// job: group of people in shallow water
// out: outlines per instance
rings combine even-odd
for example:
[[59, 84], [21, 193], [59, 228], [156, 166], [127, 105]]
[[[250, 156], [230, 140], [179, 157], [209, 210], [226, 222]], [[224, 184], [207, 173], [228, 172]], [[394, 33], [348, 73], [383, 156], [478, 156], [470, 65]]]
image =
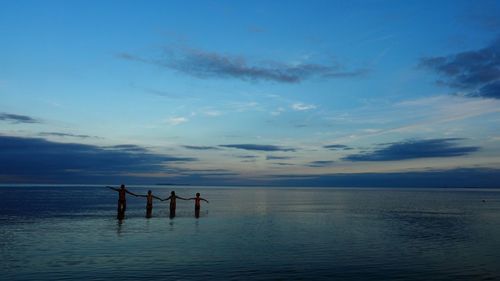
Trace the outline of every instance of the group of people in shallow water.
[[143, 197], [147, 198], [146, 209], [146, 217], [151, 219], [152, 215], [153, 203], [153, 199], [164, 201], [170, 200], [170, 218], [175, 217], [176, 207], [176, 199], [187, 200], [195, 200], [195, 217], [199, 219], [201, 205], [201, 201], [210, 202], [205, 199], [200, 197], [200, 193], [196, 193], [196, 197], [188, 198], [184, 198], [176, 195], [174, 191], [171, 191], [171, 195], [164, 199], [158, 197], [153, 195], [151, 190], [149, 190], [147, 195], [139, 195], [132, 192], [125, 188], [125, 185], [122, 184], [120, 188], [115, 188], [107, 185], [107, 187], [119, 193], [118, 205], [117, 210], [117, 219], [123, 219], [125, 215], [126, 207], [126, 193], [130, 194], [136, 197]]

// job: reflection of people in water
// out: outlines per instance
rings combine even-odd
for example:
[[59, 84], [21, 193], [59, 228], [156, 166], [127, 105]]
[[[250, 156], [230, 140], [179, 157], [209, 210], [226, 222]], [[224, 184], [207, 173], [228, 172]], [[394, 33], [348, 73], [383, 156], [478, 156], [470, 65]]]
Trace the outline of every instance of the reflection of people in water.
[[170, 200], [170, 218], [171, 218], [175, 217], [176, 207], [176, 200], [177, 198], [183, 200], [188, 200], [188, 199], [177, 196], [174, 191], [171, 191], [171, 195], [167, 198], [161, 201]]
[[153, 203], [153, 199], [155, 199], [162, 200], [162, 199], [156, 196], [152, 195], [152, 191], [150, 190], [149, 190], [147, 195], [136, 195], [139, 197], [145, 197], [147, 198], [146, 211], [146, 218], [151, 218], [152, 216]]
[[118, 206], [117, 209], [117, 218], [121, 219], [124, 218], [125, 213], [126, 209], [126, 193], [128, 193], [134, 196], [138, 196], [126, 189], [124, 184], [122, 184], [120, 188], [116, 188], [108, 186], [107, 187], [118, 192], [119, 192]]
[[205, 199], [200, 197], [200, 193], [196, 193], [196, 197], [194, 198], [190, 198], [187, 200], [195, 200], [195, 217], [198, 218], [199, 218], [201, 205], [201, 200], [205, 201], [205, 202], [209, 203], [209, 201]]

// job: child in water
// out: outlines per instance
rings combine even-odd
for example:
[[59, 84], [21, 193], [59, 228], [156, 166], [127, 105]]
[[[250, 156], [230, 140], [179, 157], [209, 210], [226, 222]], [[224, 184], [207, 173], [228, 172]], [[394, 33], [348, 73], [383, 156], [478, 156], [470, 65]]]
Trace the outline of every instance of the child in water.
[[126, 209], [126, 193], [128, 193], [132, 195], [137, 197], [137, 195], [133, 193], [126, 189], [124, 184], [122, 184], [120, 188], [116, 188], [108, 186], [107, 187], [119, 193], [118, 205], [117, 210], [117, 217], [120, 219], [124, 218], [125, 213]]
[[170, 218], [171, 218], [175, 217], [176, 205], [176, 200], [177, 198], [183, 200], [188, 200], [188, 199], [177, 196], [174, 191], [171, 191], [171, 195], [167, 198], [161, 201], [170, 200]]
[[148, 190], [148, 194], [146, 195], [136, 195], [139, 197], [145, 197], [147, 198], [146, 211], [146, 216], [147, 218], [151, 218], [152, 216], [153, 203], [153, 199], [157, 199], [163, 201], [162, 199], [156, 196], [152, 195], [152, 191], [150, 190]]
[[187, 200], [195, 200], [195, 217], [198, 218], [199, 218], [201, 205], [201, 200], [205, 201], [205, 202], [209, 203], [209, 201], [205, 199], [200, 197], [200, 193], [196, 193], [196, 197], [194, 198], [190, 198]]

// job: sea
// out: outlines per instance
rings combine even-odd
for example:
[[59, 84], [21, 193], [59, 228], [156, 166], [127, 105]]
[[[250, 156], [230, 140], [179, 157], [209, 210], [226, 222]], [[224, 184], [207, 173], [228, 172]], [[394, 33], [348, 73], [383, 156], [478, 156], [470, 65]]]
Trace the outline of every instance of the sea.
[[129, 191], [145, 195], [149, 189], [158, 197], [167, 198], [172, 190], [180, 197], [194, 197], [197, 192], [210, 203], [202, 202], [200, 217], [195, 218], [194, 201], [178, 200], [176, 216], [170, 219], [168, 202], [154, 201], [153, 218], [146, 218], [146, 199], [127, 195], [127, 208], [125, 218], [118, 220], [116, 214], [118, 193], [104, 186], [92, 185], [0, 185], [0, 280], [500, 280], [500, 189], [394, 188], [314, 188], [254, 187], [138, 186], [128, 186]]

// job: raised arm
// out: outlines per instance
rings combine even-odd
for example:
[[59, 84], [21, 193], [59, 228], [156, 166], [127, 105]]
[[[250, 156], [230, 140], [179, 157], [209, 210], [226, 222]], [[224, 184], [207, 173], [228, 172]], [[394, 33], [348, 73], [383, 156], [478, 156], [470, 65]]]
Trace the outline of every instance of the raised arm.
[[116, 188], [110, 186], [106, 186], [106, 187], [115, 191], [120, 191], [118, 190], [120, 189]]

